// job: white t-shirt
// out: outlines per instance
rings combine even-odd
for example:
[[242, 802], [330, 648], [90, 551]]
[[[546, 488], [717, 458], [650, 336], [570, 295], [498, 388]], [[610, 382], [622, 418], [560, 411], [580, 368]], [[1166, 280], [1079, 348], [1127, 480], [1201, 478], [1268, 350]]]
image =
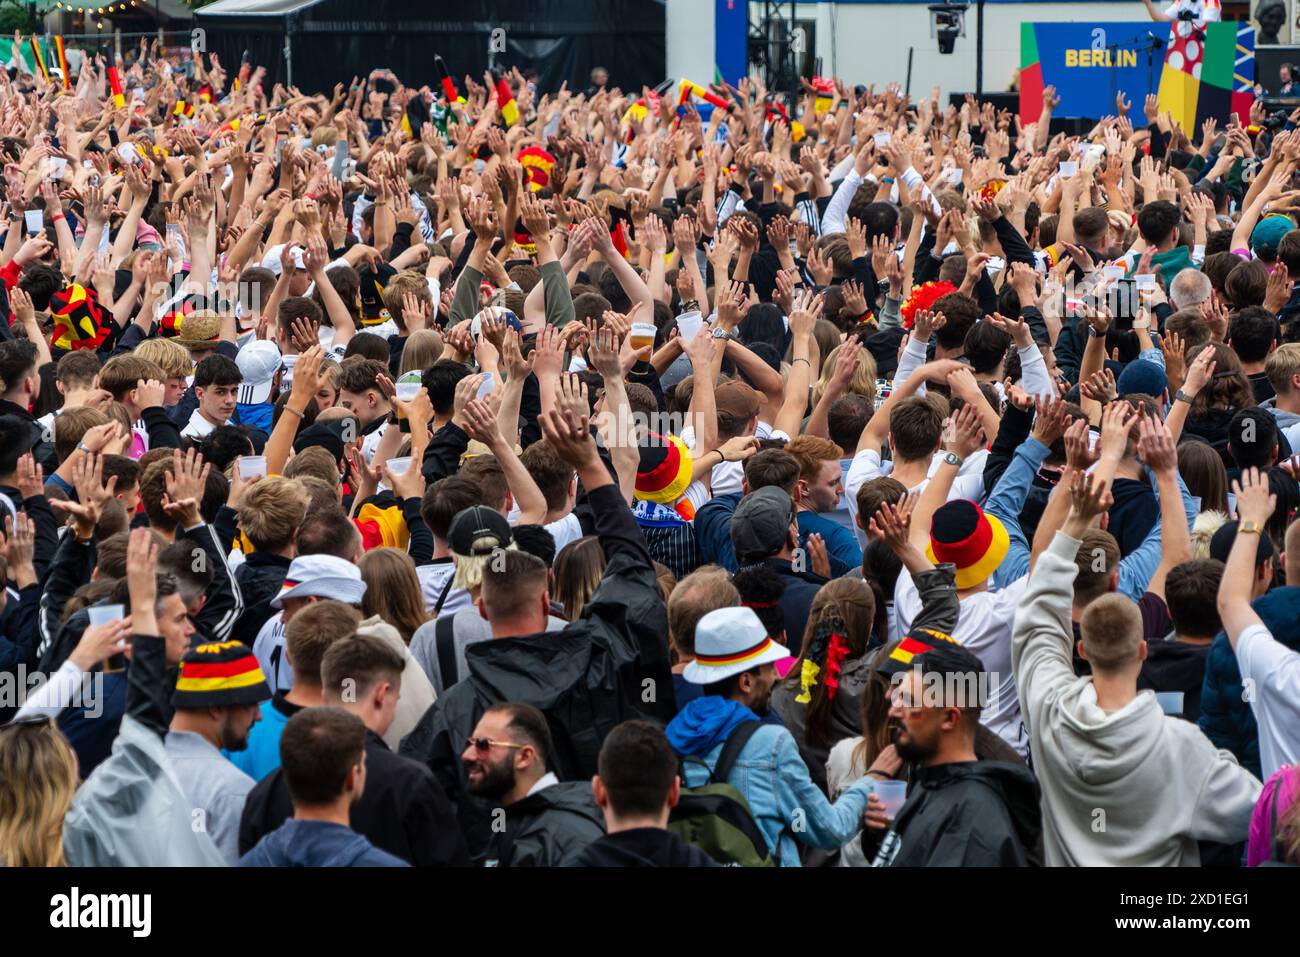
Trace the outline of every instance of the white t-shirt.
[[[893, 461], [882, 461], [879, 450], [867, 449], [855, 454], [844, 479], [844, 499], [853, 522], [853, 530], [861, 546], [865, 546], [867, 540], [865, 532], [857, 526], [858, 505], [857, 500], [858, 493], [865, 483], [874, 479], [890, 475], [894, 465]], [[978, 502], [984, 498], [983, 474], [988, 455], [988, 449], [981, 449], [964, 460], [949, 491], [948, 500], [965, 499]], [[926, 479], [908, 491], [917, 493], [922, 492], [943, 461], [944, 452], [937, 452], [932, 458]]]
[[390, 423], [386, 418], [383, 423], [376, 429], [372, 432], [365, 434], [362, 440], [361, 450], [367, 464], [371, 464], [378, 445]]
[[[1025, 757], [1029, 756], [1029, 735], [1022, 718], [1016, 683], [1011, 664], [1011, 640], [1016, 610], [1026, 589], [1028, 579], [1026, 575], [997, 592], [978, 592], [961, 600], [959, 617], [952, 638], [979, 658], [984, 667], [987, 694], [980, 721]], [[909, 573], [905, 569], [897, 579], [891, 639], [896, 641], [905, 634], [922, 608], [920, 597]]]
[[[421, 584], [421, 590], [427, 612], [432, 615], [444, 589], [454, 575], [455, 567], [454, 562], [439, 562], [417, 567], [417, 575]], [[471, 605], [469, 592], [463, 589], [452, 588], [448, 592], [440, 614], [450, 614]]]
[[1258, 624], [1245, 629], [1237, 641], [1236, 654], [1243, 681], [1243, 688], [1257, 722], [1262, 775], [1263, 780], [1268, 780], [1281, 766], [1300, 762], [1300, 655], [1278, 642], [1264, 625]]
[[[581, 523], [576, 514], [571, 512], [554, 522], [544, 524], [544, 528], [550, 533], [555, 543], [557, 553], [567, 545], [583, 537]], [[508, 522], [513, 526], [519, 523], [520, 510], [517, 503], [513, 503], [507, 518]]]
[[286, 691], [292, 688], [293, 681], [292, 670], [285, 652], [286, 640], [282, 612], [277, 612], [264, 623], [255, 640], [253, 651], [272, 691]]

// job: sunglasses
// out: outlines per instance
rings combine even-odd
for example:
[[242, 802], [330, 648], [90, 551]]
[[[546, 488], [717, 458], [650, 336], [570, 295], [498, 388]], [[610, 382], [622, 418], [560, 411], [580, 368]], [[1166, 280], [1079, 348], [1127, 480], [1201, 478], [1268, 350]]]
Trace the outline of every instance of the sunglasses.
[[467, 739], [467, 745], [479, 753], [488, 752], [494, 746], [504, 747], [512, 749], [521, 749], [528, 746], [509, 742], [496, 741], [489, 738], [483, 737], [477, 738], [471, 737]]

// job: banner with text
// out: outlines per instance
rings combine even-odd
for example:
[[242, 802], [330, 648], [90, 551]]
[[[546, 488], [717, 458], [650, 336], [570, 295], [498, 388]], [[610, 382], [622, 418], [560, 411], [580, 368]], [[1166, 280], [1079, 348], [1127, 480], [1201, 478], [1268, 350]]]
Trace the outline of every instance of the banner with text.
[[1121, 91], [1132, 105], [1135, 125], [1141, 125], [1143, 105], [1147, 94], [1157, 94], [1161, 111], [1167, 111], [1192, 136], [1193, 127], [1211, 116], [1223, 122], [1235, 111], [1246, 124], [1254, 86], [1254, 28], [1245, 23], [1228, 22], [1195, 24], [1188, 22], [1157, 23], [1148, 21], [1121, 23], [1025, 23], [1021, 25], [1020, 111], [1022, 123], [1034, 122], [1041, 112], [1043, 87], [1054, 86], [1061, 101], [1053, 116], [1095, 118], [1116, 114], [1116, 97]]

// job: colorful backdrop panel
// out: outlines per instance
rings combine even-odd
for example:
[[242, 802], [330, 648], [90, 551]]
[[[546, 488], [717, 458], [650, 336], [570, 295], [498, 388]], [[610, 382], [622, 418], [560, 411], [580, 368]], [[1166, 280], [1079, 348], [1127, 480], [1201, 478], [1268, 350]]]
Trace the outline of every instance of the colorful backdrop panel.
[[1238, 112], [1243, 122], [1247, 119], [1254, 77], [1254, 29], [1249, 24], [1230, 22], [1204, 24], [1136, 22], [1108, 23], [1059, 22], [1021, 24], [1021, 121], [1034, 122], [1041, 112], [1043, 87], [1054, 86], [1061, 101], [1054, 116], [1094, 118], [1115, 114], [1116, 93], [1124, 93], [1139, 121], [1147, 94], [1157, 94], [1161, 111], [1167, 111], [1188, 131], [1210, 116], [1225, 122], [1231, 112]]

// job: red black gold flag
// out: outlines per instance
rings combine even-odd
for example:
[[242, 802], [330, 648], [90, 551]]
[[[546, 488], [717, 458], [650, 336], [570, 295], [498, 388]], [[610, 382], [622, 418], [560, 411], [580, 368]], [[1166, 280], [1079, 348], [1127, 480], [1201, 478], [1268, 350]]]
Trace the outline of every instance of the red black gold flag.
[[75, 283], [53, 294], [50, 300], [50, 312], [55, 328], [53, 343], [55, 347], [63, 350], [96, 349], [103, 343], [109, 333], [102, 308], [98, 305], [96, 293]]

